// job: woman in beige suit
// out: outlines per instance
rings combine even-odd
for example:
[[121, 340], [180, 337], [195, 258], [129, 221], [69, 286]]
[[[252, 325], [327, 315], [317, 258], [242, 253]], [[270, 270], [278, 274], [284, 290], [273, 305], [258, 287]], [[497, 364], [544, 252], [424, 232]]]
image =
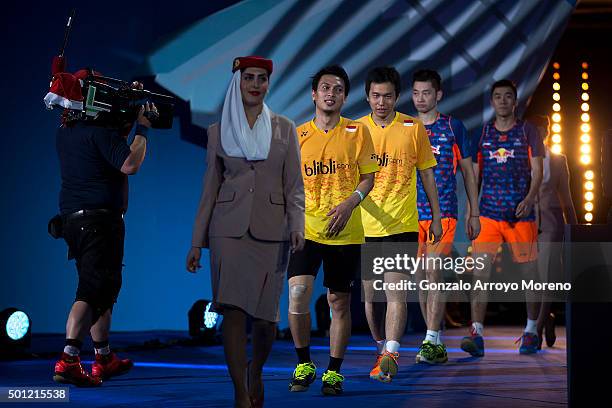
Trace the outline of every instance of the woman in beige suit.
[[[262, 369], [271, 349], [279, 316], [279, 302], [290, 251], [300, 250], [304, 243], [304, 192], [300, 166], [300, 155], [295, 126], [289, 119], [271, 112], [264, 102], [273, 66], [272, 61], [258, 57], [241, 57], [234, 60], [233, 77], [226, 95], [220, 124], [209, 126], [208, 133], [207, 169], [204, 180], [204, 187], [193, 231], [192, 246], [187, 257], [187, 270], [194, 273], [199, 266], [201, 248], [209, 248], [213, 299], [216, 310], [224, 315], [222, 334], [226, 361], [234, 386], [235, 407], [263, 406], [263, 394]], [[253, 355], [247, 369], [246, 346], [247, 342], [246, 325], [247, 317], [253, 318], [252, 331]]]

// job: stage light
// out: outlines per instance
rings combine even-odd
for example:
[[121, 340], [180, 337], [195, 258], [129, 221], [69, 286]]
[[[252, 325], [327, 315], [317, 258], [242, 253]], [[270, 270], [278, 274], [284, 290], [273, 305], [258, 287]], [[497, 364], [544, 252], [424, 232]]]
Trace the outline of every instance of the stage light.
[[583, 69], [588, 69], [589, 66], [587, 62], [581, 62], [583, 63], [581, 65]]
[[559, 144], [553, 144], [553, 146], [551, 148], [552, 153], [556, 154], [560, 154], [562, 152], [561, 145]]
[[589, 111], [590, 107], [588, 103], [585, 102], [581, 104], [581, 109], [584, 113], [585, 112]]
[[560, 133], [561, 131], [561, 125], [557, 123], [554, 123], [551, 128], [554, 133]]
[[561, 107], [559, 103], [554, 103], [552, 108], [555, 112], [559, 112], [561, 109]]
[[589, 78], [588, 73], [584, 72], [582, 74], [582, 78], [583, 80], [587, 80]]
[[0, 340], [0, 356], [11, 358], [12, 357], [17, 357], [25, 352], [30, 345], [31, 341], [31, 321], [28, 315], [24, 312], [16, 308], [10, 308], [3, 310], [0, 314], [0, 325], [1, 329]]
[[582, 89], [586, 91], [590, 88], [589, 87], [588, 83], [584, 82], [582, 84]]
[[580, 161], [581, 163], [586, 165], [591, 163], [591, 157], [588, 155], [582, 155], [580, 159]]
[[589, 99], [589, 94], [587, 92], [583, 92], [581, 96], [581, 99], [584, 101], [588, 101]]
[[594, 193], [590, 191], [587, 191], [584, 196], [586, 201], [593, 201], [594, 197]]
[[590, 132], [591, 128], [589, 124], [587, 123], [583, 123], [580, 128], [583, 133], [587, 133]]
[[561, 143], [561, 136], [558, 134], [553, 134], [552, 137], [552, 142], [556, 144]]
[[594, 172], [591, 170], [587, 170], [584, 175], [586, 180], [593, 180], [594, 178]]
[[560, 74], [558, 72], [554, 72], [556, 73], [553, 73], [553, 79], [555, 80], [559, 80], [560, 78]]
[[553, 84], [553, 88], [555, 91], [559, 91], [560, 89], [560, 84], [558, 82], [554, 82]]
[[222, 316], [212, 310], [213, 303], [207, 300], [197, 300], [192, 306], [188, 313], [189, 334], [197, 345], [209, 345], [218, 344], [217, 331], [222, 320]]
[[589, 144], [582, 144], [580, 148], [580, 152], [585, 155], [590, 153], [591, 152], [591, 148]]
[[582, 113], [581, 118], [582, 121], [585, 122], [589, 122], [590, 120], [590, 116], [589, 114], [585, 112], [586, 113]]
[[593, 203], [591, 202], [586, 202], [584, 206], [585, 210], [589, 212], [593, 211], [594, 207]]
[[585, 190], [590, 191], [592, 191], [594, 188], [594, 183], [591, 181], [586, 181], [584, 185]]
[[553, 64], [553, 68], [555, 69], [559, 69], [560, 68], [560, 64], [558, 62], [554, 62]]
[[593, 214], [589, 212], [587, 213], [585, 213], [584, 217], [587, 222], [591, 222], [593, 219]]
[[556, 92], [552, 94], [554, 95], [552, 96], [554, 101], [559, 101], [560, 99], [560, 94]]
[[552, 121], [555, 122], [560, 122], [561, 120], [561, 115], [558, 113], [554, 113], [552, 116]]
[[590, 141], [590, 135], [585, 133], [586, 134], [582, 134], [580, 139], [582, 143], [589, 143]]

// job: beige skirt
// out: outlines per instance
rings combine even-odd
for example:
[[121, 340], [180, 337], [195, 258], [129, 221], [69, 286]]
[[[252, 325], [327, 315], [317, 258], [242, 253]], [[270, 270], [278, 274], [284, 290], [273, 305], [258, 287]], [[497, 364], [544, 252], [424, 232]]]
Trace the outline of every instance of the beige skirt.
[[275, 322], [280, 320], [279, 303], [288, 264], [290, 247], [289, 242], [260, 241], [255, 238], [248, 232], [241, 238], [219, 237], [210, 237], [210, 247], [211, 277], [213, 300], [216, 312], [223, 313], [223, 306], [239, 308], [254, 318]]

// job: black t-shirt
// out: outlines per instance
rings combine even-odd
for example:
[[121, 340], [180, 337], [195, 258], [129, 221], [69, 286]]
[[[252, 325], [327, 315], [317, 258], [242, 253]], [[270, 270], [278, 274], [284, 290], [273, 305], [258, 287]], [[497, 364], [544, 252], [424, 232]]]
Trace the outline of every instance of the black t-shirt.
[[57, 130], [56, 145], [60, 163], [62, 183], [59, 199], [60, 214], [67, 214], [83, 209], [100, 209], [127, 210], [128, 198], [128, 185], [127, 176], [119, 170], [130, 153], [130, 149], [125, 138], [121, 136], [117, 130], [77, 123], [71, 126], [62, 127]]

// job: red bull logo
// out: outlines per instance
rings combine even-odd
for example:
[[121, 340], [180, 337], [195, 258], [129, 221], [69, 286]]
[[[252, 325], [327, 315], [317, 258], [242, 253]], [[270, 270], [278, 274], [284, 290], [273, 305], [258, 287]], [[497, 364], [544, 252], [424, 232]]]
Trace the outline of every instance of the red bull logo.
[[510, 150], [504, 148], [500, 148], [493, 152], [489, 152], [490, 157], [488, 158], [492, 159], [495, 158], [498, 164], [499, 163], [506, 163], [509, 157], [510, 158], [514, 158], [514, 149]]

